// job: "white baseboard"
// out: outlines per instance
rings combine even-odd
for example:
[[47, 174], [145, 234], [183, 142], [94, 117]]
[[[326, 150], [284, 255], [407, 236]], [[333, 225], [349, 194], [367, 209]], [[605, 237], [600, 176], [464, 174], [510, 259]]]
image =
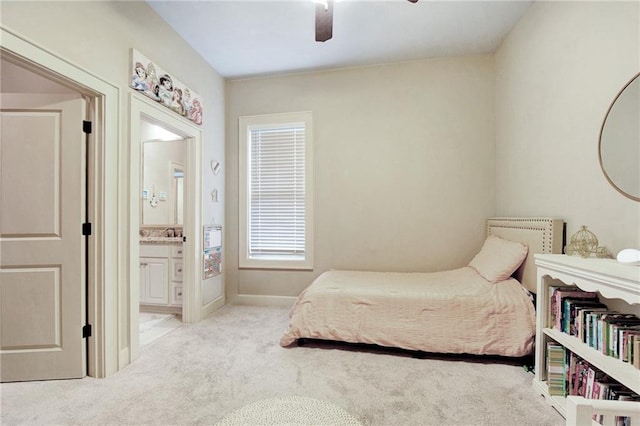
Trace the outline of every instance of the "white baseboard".
[[120, 350], [119, 355], [118, 371], [119, 370], [123, 368], [127, 365], [131, 363], [129, 348], [128, 347]]
[[234, 295], [229, 299], [229, 304], [234, 305], [246, 305], [269, 306], [274, 306], [291, 307], [297, 299], [297, 297], [289, 296], [278, 296], [256, 295]]
[[148, 305], [140, 304], [139, 308], [140, 312], [150, 313], [169, 314], [176, 314], [182, 316], [183, 309], [182, 306], [172, 306], [152, 305]]
[[205, 318], [215, 311], [221, 307], [225, 305], [225, 299], [224, 295], [215, 299], [204, 306], [202, 307], [201, 314], [201, 318], [203, 319]]

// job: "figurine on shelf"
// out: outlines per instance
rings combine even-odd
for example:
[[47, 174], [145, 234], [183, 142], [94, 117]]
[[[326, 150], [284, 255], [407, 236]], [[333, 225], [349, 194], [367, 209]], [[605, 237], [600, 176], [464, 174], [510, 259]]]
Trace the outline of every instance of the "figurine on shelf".
[[586, 226], [581, 226], [580, 230], [571, 236], [570, 243], [565, 248], [565, 253], [568, 255], [579, 255], [584, 258], [587, 258], [594, 254], [599, 258], [611, 258], [613, 257], [607, 248], [603, 246], [598, 246], [598, 240], [595, 234], [588, 230]]

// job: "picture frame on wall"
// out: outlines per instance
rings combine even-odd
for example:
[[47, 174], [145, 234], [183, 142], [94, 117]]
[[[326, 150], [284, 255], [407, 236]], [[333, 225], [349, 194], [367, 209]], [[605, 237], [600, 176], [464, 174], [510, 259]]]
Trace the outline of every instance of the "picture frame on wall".
[[202, 99], [198, 94], [186, 86], [176, 78], [166, 72], [135, 49], [131, 48], [130, 71], [130, 87], [135, 90], [156, 101], [168, 108], [198, 125], [202, 125], [203, 113]]
[[220, 274], [222, 271], [222, 225], [203, 225], [203, 279], [208, 279]]

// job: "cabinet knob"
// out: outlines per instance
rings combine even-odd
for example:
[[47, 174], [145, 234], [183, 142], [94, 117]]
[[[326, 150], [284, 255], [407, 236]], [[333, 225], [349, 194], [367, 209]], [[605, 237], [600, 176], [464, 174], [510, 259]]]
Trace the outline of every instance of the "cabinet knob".
[[182, 272], [182, 268], [178, 268], [177, 271], [178, 272]]

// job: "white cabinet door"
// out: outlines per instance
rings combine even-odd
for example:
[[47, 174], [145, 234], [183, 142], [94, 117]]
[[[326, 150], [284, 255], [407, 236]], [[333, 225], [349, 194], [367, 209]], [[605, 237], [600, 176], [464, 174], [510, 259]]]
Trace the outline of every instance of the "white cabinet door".
[[158, 258], [140, 258], [141, 276], [141, 287], [140, 302], [151, 304], [168, 304], [169, 300], [168, 259]]
[[170, 303], [174, 306], [182, 306], [183, 296], [183, 272], [184, 268], [183, 259], [183, 247], [181, 245], [172, 247], [171, 272], [171, 280]]
[[182, 259], [171, 259], [172, 273], [172, 281], [181, 282], [182, 282], [183, 278], [183, 263]]
[[171, 304], [175, 306], [180, 306], [182, 305], [183, 297], [183, 287], [181, 282], [172, 282], [171, 285]]

